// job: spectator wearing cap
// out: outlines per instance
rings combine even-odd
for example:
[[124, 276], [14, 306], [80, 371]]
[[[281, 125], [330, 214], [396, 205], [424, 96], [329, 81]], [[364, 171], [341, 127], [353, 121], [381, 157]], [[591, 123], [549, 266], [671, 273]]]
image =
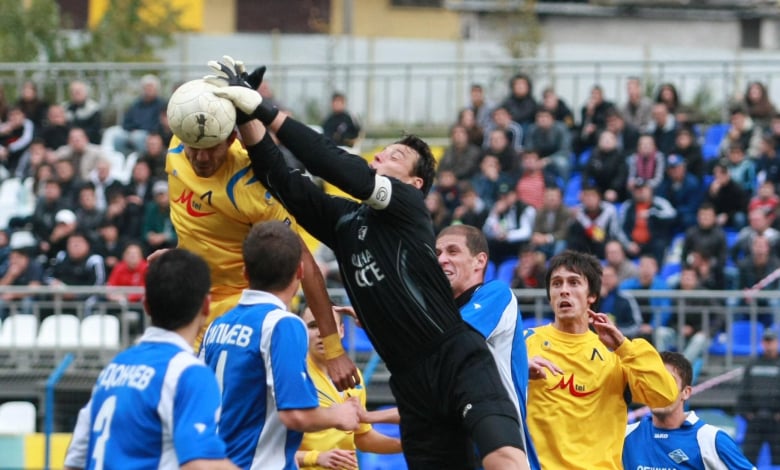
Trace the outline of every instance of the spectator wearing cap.
[[671, 228], [677, 215], [676, 210], [669, 201], [659, 196], [655, 196], [653, 188], [649, 183], [638, 177], [635, 181], [631, 199], [625, 202], [621, 207], [619, 215], [620, 230], [617, 235], [630, 257], [636, 258], [642, 255], [649, 255], [655, 258], [659, 266], [662, 265], [666, 247], [671, 243]]
[[158, 249], [175, 247], [178, 240], [170, 218], [170, 210], [168, 192], [168, 185], [166, 181], [158, 181], [153, 184], [152, 191], [154, 201], [146, 204], [142, 232], [144, 241], [147, 249], [148, 254]]
[[628, 168], [627, 189], [631, 192], [636, 184], [637, 179], [641, 179], [654, 189], [663, 181], [665, 166], [665, 157], [663, 153], [658, 150], [652, 136], [650, 135], [643, 135], [639, 138], [637, 152], [627, 158]]
[[41, 245], [41, 252], [51, 261], [58, 253], [66, 248], [68, 237], [76, 231], [78, 227], [77, 218], [76, 214], [70, 209], [63, 209], [58, 211], [55, 217], [55, 225], [50, 235]]
[[619, 227], [617, 213], [613, 204], [602, 200], [601, 193], [597, 187], [585, 182], [580, 192], [580, 204], [575, 207], [572, 222], [569, 226], [566, 236], [566, 245], [568, 249], [590, 253], [601, 259], [605, 258], [605, 247], [608, 242], [617, 238]]
[[[34, 258], [37, 243], [32, 233], [27, 231], [20, 231], [12, 233], [9, 244], [10, 250], [8, 268], [0, 279], [0, 286], [41, 286], [44, 281], [44, 270], [40, 263]], [[11, 303], [18, 303], [18, 313], [33, 314], [34, 294], [9, 293], [0, 294], [0, 319], [4, 319], [9, 315]]]
[[780, 383], [780, 358], [778, 352], [778, 342], [777, 333], [771, 329], [766, 329], [763, 334], [761, 340], [761, 355], [752, 361], [745, 367], [736, 407], [736, 411], [746, 420], [747, 424], [743, 446], [743, 451], [746, 457], [752, 462], [756, 462], [761, 448], [765, 441], [770, 445], [771, 464], [780, 464], [780, 387], [776, 384]]
[[680, 155], [672, 154], [667, 157], [666, 174], [664, 179], [657, 189], [656, 194], [670, 202], [678, 213], [671, 228], [672, 234], [679, 234], [696, 224], [697, 211], [703, 198], [700, 181], [687, 171], [686, 163]]
[[518, 200], [515, 189], [509, 185], [500, 185], [499, 190], [499, 198], [491, 209], [483, 227], [483, 231], [488, 241], [489, 255], [491, 260], [497, 265], [510, 258], [517, 257], [521, 247], [529, 242], [532, 236], [536, 213], [536, 209], [532, 206]]

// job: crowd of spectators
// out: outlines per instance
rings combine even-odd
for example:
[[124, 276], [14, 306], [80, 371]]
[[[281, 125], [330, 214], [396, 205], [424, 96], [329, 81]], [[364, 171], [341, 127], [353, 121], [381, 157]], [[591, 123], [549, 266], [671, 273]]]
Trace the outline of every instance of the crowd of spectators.
[[[479, 83], [471, 86], [469, 104], [453, 117], [449, 140], [439, 164], [436, 183], [427, 200], [436, 231], [457, 222], [481, 228], [488, 237], [493, 265], [520, 260], [511, 282], [516, 287], [544, 287], [538, 275], [546, 260], [566, 247], [591, 252], [613, 266], [618, 288], [680, 288], [683, 277], [691, 285], [717, 289], [748, 288], [779, 265], [780, 244], [777, 189], [780, 182], [780, 119], [762, 82], [749, 83], [743, 97], [733, 103], [726, 129], [717, 142], [705, 142], [708, 126], [694, 121], [672, 82], [661, 84], [651, 97], [638, 77], [626, 79], [626, 102], [614, 103], [597, 84], [577, 112], [549, 86], [536, 96], [531, 76], [519, 73], [510, 80], [506, 96], [494, 103]], [[64, 263], [84, 276], [59, 281], [90, 284], [111, 283], [113, 269], [122, 262], [127, 245], [147, 255], [155, 249], [176, 245], [176, 235], [170, 223], [164, 158], [172, 134], [167, 124], [165, 95], [156, 76], [146, 75], [140, 80], [137, 99], [128, 107], [121, 122], [106, 130], [98, 103], [90, 97], [89, 85], [79, 80], [70, 83], [68, 102], [53, 104], [43, 101], [34, 82], [25, 83], [16, 102], [0, 102], [0, 180], [14, 178], [24, 182], [37, 200], [31, 216], [12, 218], [0, 237], [0, 283], [18, 285], [31, 282], [27, 276], [7, 276], [11, 251], [24, 253], [42, 274], [34, 282], [54, 282]], [[321, 127], [342, 145], [352, 145], [363, 130], [346, 110], [346, 95], [334, 93], [331, 113]], [[630, 334], [651, 337], [672, 315], [658, 315], [657, 310], [619, 316]], [[124, 181], [117, 180], [112, 153], [133, 164]], [[12, 233], [27, 230], [32, 236], [21, 247], [11, 244]], [[79, 237], [86, 243], [85, 253], [69, 253], [70, 240]], [[682, 239], [682, 256], [670, 260], [670, 247]], [[673, 277], [658, 277], [671, 262], [677, 266]]]
[[[673, 83], [662, 83], [653, 94], [647, 93], [642, 82], [635, 76], [626, 80], [626, 103], [615, 103], [596, 84], [577, 114], [549, 87], [537, 102], [530, 77], [521, 73], [512, 78], [505, 99], [492, 105], [479, 84], [472, 85], [470, 104], [458, 114], [438, 169], [433, 199], [438, 199], [435, 229], [457, 222], [480, 227], [489, 238], [492, 264], [518, 263], [511, 281], [514, 287], [545, 287], [534, 278], [535, 266], [567, 247], [593, 253], [609, 265], [603, 295], [623, 332], [630, 337], [645, 336], [662, 349], [682, 343], [691, 360], [700, 355], [717, 324], [704, 331], [699, 316], [686, 317], [686, 328], [679, 332], [669, 299], [635, 300], [621, 291], [629, 289], [747, 289], [777, 268], [780, 245], [777, 241], [780, 171], [780, 119], [762, 83], [750, 83], [742, 96], [729, 105], [730, 122], [711, 126], [724, 130], [719, 134], [693, 119], [695, 111], [684, 105]], [[744, 296], [736, 295], [728, 303], [733, 306], [745, 305]], [[772, 314], [758, 316], [767, 327], [773, 323]]]

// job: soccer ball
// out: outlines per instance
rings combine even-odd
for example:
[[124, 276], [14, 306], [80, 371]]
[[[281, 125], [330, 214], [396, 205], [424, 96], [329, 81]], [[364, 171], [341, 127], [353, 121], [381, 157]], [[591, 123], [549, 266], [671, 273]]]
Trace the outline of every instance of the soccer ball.
[[235, 127], [236, 115], [234, 106], [230, 100], [215, 96], [213, 92], [217, 87], [201, 79], [197, 79], [185, 83], [176, 89], [170, 98], [167, 108], [167, 115], [172, 132], [185, 144], [197, 148], [210, 148], [226, 140]]

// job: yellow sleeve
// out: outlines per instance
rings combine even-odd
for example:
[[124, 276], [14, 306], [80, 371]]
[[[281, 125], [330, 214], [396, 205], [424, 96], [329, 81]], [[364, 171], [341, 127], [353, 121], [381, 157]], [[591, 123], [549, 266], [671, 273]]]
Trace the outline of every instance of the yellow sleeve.
[[653, 408], [661, 408], [671, 405], [677, 397], [679, 392], [676, 382], [672, 376], [666, 369], [656, 349], [644, 339], [637, 339], [631, 340], [627, 339], [614, 351], [620, 359], [622, 369], [630, 388], [633, 400], [647, 405]]

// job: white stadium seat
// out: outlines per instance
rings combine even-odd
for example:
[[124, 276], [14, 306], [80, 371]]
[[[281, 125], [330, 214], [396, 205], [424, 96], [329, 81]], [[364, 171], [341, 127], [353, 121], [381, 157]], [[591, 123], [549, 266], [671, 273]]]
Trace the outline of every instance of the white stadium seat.
[[120, 328], [119, 321], [116, 317], [109, 315], [91, 315], [84, 318], [81, 323], [81, 345], [84, 347], [107, 348], [120, 348]]
[[3, 324], [0, 333], [0, 347], [30, 347], [35, 346], [37, 334], [38, 320], [34, 315], [28, 314], [16, 314], [7, 318]]
[[37, 339], [37, 346], [43, 348], [51, 348], [78, 347], [80, 335], [80, 321], [75, 315], [63, 314], [52, 315], [44, 319], [41, 324]]
[[34, 433], [36, 429], [37, 412], [35, 407], [32, 403], [24, 401], [13, 401], [0, 404], [0, 433], [5, 434], [27, 434]]

